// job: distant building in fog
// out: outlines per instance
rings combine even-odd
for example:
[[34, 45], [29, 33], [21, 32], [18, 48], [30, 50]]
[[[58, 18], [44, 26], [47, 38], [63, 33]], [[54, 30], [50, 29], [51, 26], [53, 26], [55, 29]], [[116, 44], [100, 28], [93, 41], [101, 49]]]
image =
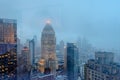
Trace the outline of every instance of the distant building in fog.
[[77, 45], [79, 52], [79, 70], [80, 76], [83, 80], [84, 78], [84, 64], [88, 61], [86, 60], [93, 59], [94, 58], [94, 54], [95, 50], [92, 46], [87, 39], [83, 38], [79, 38], [77, 41]]
[[60, 41], [60, 54], [64, 55], [64, 41], [62, 41], [64, 40]]
[[20, 40], [21, 39], [17, 38], [17, 54], [21, 54], [21, 45]]
[[67, 72], [68, 80], [77, 80], [78, 78], [78, 49], [74, 43], [67, 43]]
[[67, 45], [65, 45], [64, 48], [64, 69], [66, 73], [67, 70]]
[[85, 65], [85, 80], [120, 80], [120, 65], [117, 64], [113, 62], [113, 56], [114, 58], [113, 53], [109, 52], [96, 52], [95, 55], [95, 60], [93, 59], [88, 60], [88, 61]]
[[25, 46], [22, 50], [22, 58], [24, 62], [23, 63], [24, 66], [28, 69], [30, 66], [31, 61], [30, 58], [31, 55], [30, 54], [29, 48]]
[[96, 59], [98, 63], [103, 64], [110, 64], [114, 62], [114, 53], [110, 52], [96, 52], [95, 55], [95, 61]]
[[60, 42], [56, 47], [56, 53], [58, 64], [58, 68], [63, 67], [64, 63], [64, 41], [63, 40], [61, 41]]
[[35, 49], [34, 54], [35, 54], [34, 57], [37, 57], [38, 56], [37, 53], [38, 52], [37, 47], [38, 47], [37, 36], [35, 36], [37, 35], [33, 36]]
[[30, 64], [33, 65], [34, 65], [35, 61], [35, 40], [33, 39], [29, 41], [29, 45], [30, 57]]

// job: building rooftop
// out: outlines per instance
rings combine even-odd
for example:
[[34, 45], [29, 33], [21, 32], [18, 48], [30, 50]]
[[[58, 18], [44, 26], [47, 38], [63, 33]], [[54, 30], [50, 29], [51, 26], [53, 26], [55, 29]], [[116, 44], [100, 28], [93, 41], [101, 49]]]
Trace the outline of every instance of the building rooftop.
[[0, 18], [0, 23], [17, 23], [17, 20], [13, 19], [10, 19]]

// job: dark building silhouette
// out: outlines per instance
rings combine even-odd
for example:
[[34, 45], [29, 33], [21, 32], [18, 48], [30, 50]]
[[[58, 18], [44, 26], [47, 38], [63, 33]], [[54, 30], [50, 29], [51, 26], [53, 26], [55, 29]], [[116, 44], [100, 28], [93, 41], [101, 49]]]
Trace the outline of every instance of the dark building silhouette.
[[74, 43], [67, 43], [67, 72], [68, 80], [77, 80], [78, 78], [78, 49]]

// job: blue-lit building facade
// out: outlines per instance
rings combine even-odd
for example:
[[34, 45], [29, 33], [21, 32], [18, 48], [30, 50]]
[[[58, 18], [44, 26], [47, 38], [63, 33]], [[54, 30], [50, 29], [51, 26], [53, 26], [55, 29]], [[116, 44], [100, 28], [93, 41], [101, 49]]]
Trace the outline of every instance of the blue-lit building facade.
[[67, 43], [67, 72], [68, 80], [77, 80], [78, 78], [78, 49], [74, 43]]
[[17, 43], [16, 45], [17, 41], [17, 24], [16, 20], [8, 19], [0, 19], [0, 80], [5, 80], [9, 79], [16, 80], [17, 78]]

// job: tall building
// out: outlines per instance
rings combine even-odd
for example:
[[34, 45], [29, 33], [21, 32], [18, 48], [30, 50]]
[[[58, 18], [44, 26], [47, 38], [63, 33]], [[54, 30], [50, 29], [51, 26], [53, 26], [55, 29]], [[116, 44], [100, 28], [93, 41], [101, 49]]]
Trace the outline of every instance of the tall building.
[[78, 49], [74, 43], [67, 43], [67, 72], [68, 80], [78, 80]]
[[16, 30], [17, 26], [16, 20], [8, 19], [0, 19], [0, 43], [16, 43], [17, 37], [17, 28]]
[[65, 44], [64, 49], [64, 70], [66, 73], [67, 69], [67, 46]]
[[30, 68], [31, 61], [30, 58], [31, 55], [30, 54], [29, 48], [25, 46], [22, 50], [22, 60], [24, 61], [22, 65], [24, 65], [24, 67], [28, 69], [29, 68]]
[[63, 57], [64, 53], [64, 41], [62, 41], [64, 40], [60, 41], [60, 55], [61, 53]]
[[46, 23], [46, 24], [42, 32], [41, 39], [41, 59], [44, 59], [45, 60], [45, 64], [44, 68], [50, 68], [51, 69], [51, 73], [55, 73], [56, 69], [56, 50], [55, 52], [56, 48], [56, 40], [55, 33], [50, 23]]
[[37, 36], [35, 36], [37, 35], [33, 36], [35, 49], [34, 53], [35, 53], [34, 57], [37, 57], [38, 50], [37, 49], [38, 45]]
[[17, 79], [17, 24], [16, 20], [10, 19], [0, 19], [0, 80], [6, 80], [10, 79], [15, 80]]
[[60, 41], [60, 43], [56, 45], [56, 53], [58, 64], [58, 69], [62, 69], [64, 66], [64, 41], [62, 41], [64, 40]]
[[60, 63], [63, 64], [64, 60], [64, 41], [62, 41], [64, 40], [60, 41], [60, 54], [59, 52], [60, 56]]
[[116, 63], [114, 63], [113, 58], [113, 56], [114, 58], [113, 53], [109, 52], [96, 52], [95, 55], [95, 59], [92, 59], [88, 60], [88, 61], [85, 65], [85, 80], [120, 80], [120, 65], [119, 65]]
[[21, 54], [21, 45], [20, 40], [21, 39], [17, 38], [17, 54]]
[[34, 65], [35, 61], [35, 40], [33, 39], [29, 41], [29, 45], [30, 55], [30, 64], [33, 65]]

